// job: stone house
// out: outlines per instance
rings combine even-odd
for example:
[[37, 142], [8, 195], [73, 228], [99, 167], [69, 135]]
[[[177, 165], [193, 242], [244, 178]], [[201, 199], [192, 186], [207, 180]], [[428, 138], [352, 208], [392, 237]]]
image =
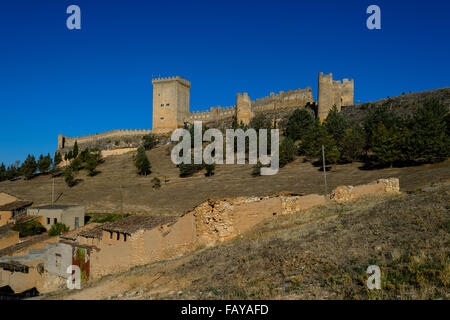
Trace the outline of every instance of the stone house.
[[85, 216], [85, 210], [84, 206], [76, 205], [45, 205], [47, 206], [42, 206], [30, 208], [27, 210], [27, 214], [31, 216], [41, 216], [43, 219], [43, 226], [48, 230], [56, 223], [62, 223], [69, 227], [69, 230], [77, 229], [78, 228], [84, 226]]
[[2, 226], [14, 222], [15, 218], [24, 214], [25, 214], [27, 208], [31, 206], [33, 202], [29, 201], [21, 200], [16, 197], [9, 195], [5, 193], [0, 193], [0, 226]]

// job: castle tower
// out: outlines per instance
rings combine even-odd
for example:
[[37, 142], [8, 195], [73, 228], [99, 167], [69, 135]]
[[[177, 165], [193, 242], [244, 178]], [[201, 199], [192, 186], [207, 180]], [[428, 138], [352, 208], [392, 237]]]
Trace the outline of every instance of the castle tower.
[[64, 148], [65, 140], [62, 134], [59, 134], [58, 137], [58, 149], [62, 149]]
[[191, 83], [183, 78], [176, 76], [177, 77], [159, 78], [152, 79], [153, 89], [153, 126], [152, 131], [157, 132], [169, 132], [183, 126], [183, 121], [189, 114], [189, 105], [190, 89]]
[[238, 123], [243, 122], [244, 124], [248, 124], [253, 116], [253, 113], [251, 109], [251, 101], [247, 92], [243, 93], [244, 94], [238, 93], [237, 96], [236, 109], [237, 115], [237, 119]]
[[343, 79], [343, 82], [333, 80], [332, 73], [325, 75], [320, 71], [318, 82], [318, 108], [319, 120], [322, 122], [327, 116], [332, 107], [336, 106], [339, 111], [341, 111], [342, 106], [348, 106], [353, 104], [354, 96], [354, 80]]

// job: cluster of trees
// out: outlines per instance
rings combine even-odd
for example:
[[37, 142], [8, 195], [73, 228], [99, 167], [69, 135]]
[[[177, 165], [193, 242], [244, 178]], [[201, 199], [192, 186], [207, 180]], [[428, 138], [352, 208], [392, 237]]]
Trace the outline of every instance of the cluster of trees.
[[28, 155], [25, 161], [21, 165], [19, 160], [13, 164], [7, 167], [2, 162], [0, 165], [0, 181], [13, 180], [18, 178], [23, 177], [27, 180], [29, 180], [36, 176], [37, 173], [44, 174], [48, 174], [54, 171], [59, 163], [61, 162], [61, 155], [57, 152], [53, 160], [49, 153], [47, 156], [42, 155], [41, 154], [37, 161], [33, 155]]
[[77, 184], [76, 175], [80, 170], [85, 169], [89, 176], [96, 176], [99, 172], [97, 169], [98, 165], [103, 161], [100, 150], [97, 148], [89, 149], [88, 147], [80, 152], [78, 145], [76, 140], [72, 150], [68, 152], [65, 156], [65, 160], [70, 160], [70, 164], [66, 166], [63, 172], [63, 176], [66, 183], [70, 188]]
[[291, 114], [284, 129], [285, 138], [280, 147], [280, 165], [293, 160], [292, 155], [296, 153], [312, 161], [322, 158], [321, 145], [325, 145], [325, 159], [328, 164], [345, 163], [356, 161], [364, 161], [367, 165], [380, 167], [398, 165], [409, 165], [413, 163], [431, 163], [445, 160], [449, 155], [450, 150], [449, 119], [449, 110], [445, 105], [436, 100], [429, 100], [416, 110], [412, 117], [400, 117], [393, 112], [387, 104], [372, 109], [362, 124], [356, 124], [349, 121], [343, 113], [338, 112], [336, 108], [332, 109], [322, 124], [307, 109], [298, 109]]

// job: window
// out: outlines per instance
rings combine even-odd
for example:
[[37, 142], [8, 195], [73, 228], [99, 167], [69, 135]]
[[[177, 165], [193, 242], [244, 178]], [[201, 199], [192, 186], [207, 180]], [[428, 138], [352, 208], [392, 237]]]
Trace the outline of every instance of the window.
[[120, 240], [120, 234], [121, 233], [117, 232], [117, 240]]
[[169, 103], [167, 103], [166, 106], [169, 106]]
[[47, 218], [47, 225], [50, 225], [51, 221], [50, 218]]
[[110, 232], [110, 239], [112, 239], [113, 234], [114, 233]]
[[74, 222], [75, 228], [77, 228], [79, 227], [79, 217], [75, 217], [75, 224]]
[[160, 120], [164, 120], [164, 117], [160, 117]]
[[161, 107], [164, 107], [164, 104], [161, 104]]
[[58, 221], [57, 218], [54, 218], [54, 223], [55, 225]]
[[127, 240], [127, 234], [124, 234], [124, 242], [128, 241]]

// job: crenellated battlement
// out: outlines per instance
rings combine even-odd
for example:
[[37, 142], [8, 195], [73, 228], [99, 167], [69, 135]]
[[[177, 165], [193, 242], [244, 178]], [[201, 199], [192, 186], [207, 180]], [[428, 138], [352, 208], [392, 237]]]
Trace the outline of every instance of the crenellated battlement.
[[101, 133], [90, 135], [81, 136], [73, 137], [66, 136], [59, 139], [60, 140], [58, 144], [58, 150], [67, 147], [73, 147], [76, 140], [78, 144], [87, 144], [95, 142], [99, 140], [104, 139], [110, 138], [112, 139], [117, 138], [121, 138], [133, 136], [143, 136], [152, 133], [152, 131], [148, 129], [116, 129], [118, 130], [113, 130]]
[[[296, 90], [281, 91], [277, 94], [271, 91], [270, 95], [252, 101], [247, 93], [236, 93], [236, 105], [224, 107], [219, 106], [213, 107], [206, 111], [190, 111], [190, 90], [191, 82], [179, 76], [152, 78], [153, 90], [153, 130], [137, 129], [114, 130], [93, 135], [74, 137], [59, 135], [58, 140], [58, 150], [67, 147], [72, 147], [76, 140], [80, 144], [88, 144], [93, 143], [109, 149], [111, 143], [109, 140], [116, 140], [113, 145], [125, 148], [129, 146], [131, 140], [137, 143], [138, 138], [124, 139], [128, 137], [137, 137], [152, 133], [161, 134], [169, 133], [178, 128], [183, 126], [185, 122], [191, 123], [195, 121], [214, 122], [226, 122], [235, 115], [238, 121], [248, 124], [255, 114], [267, 112], [273, 114], [290, 112], [298, 108], [302, 108], [314, 102], [312, 90], [309, 86], [304, 89], [297, 88]], [[318, 99], [318, 113], [321, 120], [325, 119], [334, 104], [340, 109], [344, 106], [352, 105], [354, 97], [354, 79], [333, 80], [333, 73], [325, 74], [319, 72]]]
[[313, 103], [314, 101], [311, 87], [308, 87], [304, 89], [288, 90], [287, 92], [281, 91], [277, 94], [272, 92], [269, 96], [257, 99], [251, 102], [253, 111], [256, 112], [263, 112], [267, 110], [281, 109], [297, 107], [302, 107], [309, 103]]
[[194, 111], [189, 113], [185, 120], [186, 122], [201, 121], [213, 121], [225, 119], [231, 117], [233, 117], [236, 111], [235, 110], [235, 106], [230, 106], [224, 107], [218, 106], [216, 107], [211, 107], [209, 111]]

